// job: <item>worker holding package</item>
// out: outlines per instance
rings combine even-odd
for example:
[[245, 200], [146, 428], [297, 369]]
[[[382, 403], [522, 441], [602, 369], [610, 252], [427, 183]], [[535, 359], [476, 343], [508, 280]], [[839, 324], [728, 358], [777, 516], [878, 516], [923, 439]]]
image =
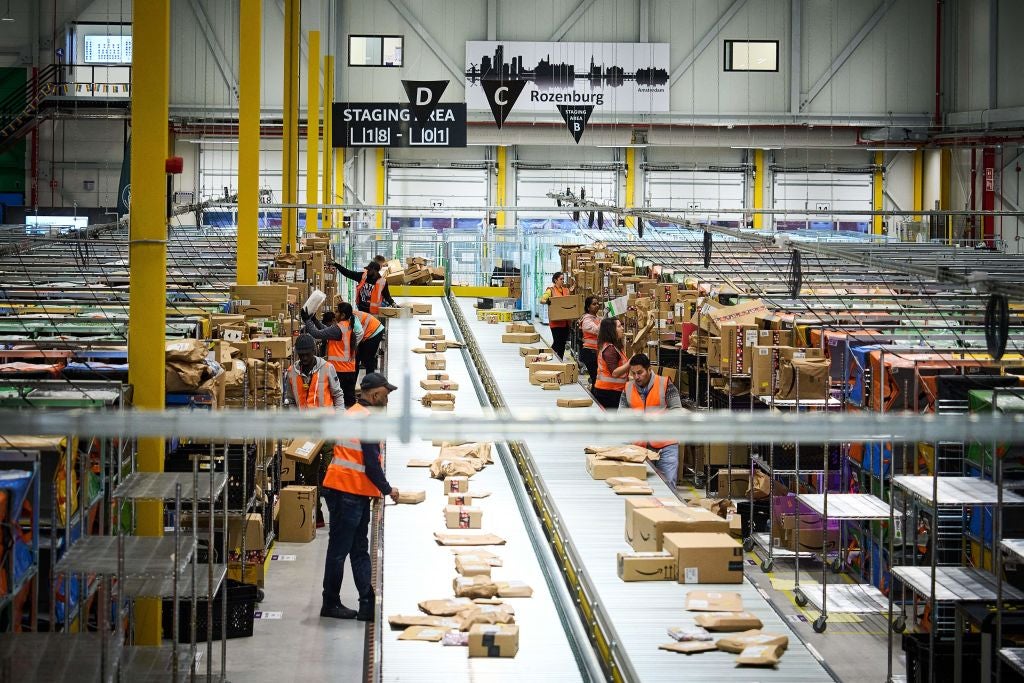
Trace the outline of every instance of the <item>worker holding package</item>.
[[344, 395], [344, 404], [347, 409], [356, 403], [355, 388], [358, 371], [357, 364], [357, 347], [361, 330], [359, 321], [354, 314], [351, 304], [342, 301], [337, 307], [334, 325], [324, 325], [306, 312], [304, 308], [299, 311], [304, 324], [305, 332], [313, 338], [326, 342], [326, 360], [335, 370]]
[[376, 256], [361, 273], [348, 269], [334, 261], [331, 265], [342, 275], [358, 283], [356, 289], [356, 308], [361, 311], [375, 315], [379, 314], [381, 306], [396, 306], [393, 298], [388, 287], [388, 283], [381, 270], [386, 261], [382, 256]]
[[[372, 500], [388, 495], [397, 503], [400, 493], [387, 482], [381, 463], [381, 444], [377, 442], [361, 442], [355, 439], [342, 439], [336, 443], [323, 483], [322, 492], [328, 506], [330, 528], [323, 583], [321, 617], [369, 621], [373, 619], [375, 595], [371, 580], [371, 565], [368, 528]], [[359, 401], [345, 412], [347, 417], [360, 418], [370, 414], [369, 408], [386, 408], [389, 394], [397, 389], [381, 373], [369, 373], [361, 381]], [[340, 596], [346, 557], [350, 563], [359, 598], [358, 611], [342, 605]]]
[[[670, 410], [681, 410], [682, 406], [678, 390], [668, 378], [657, 375], [651, 371], [651, 362], [646, 354], [636, 354], [629, 361], [629, 380], [620, 400], [620, 409], [630, 409], [648, 413], [660, 413]], [[635, 444], [659, 452], [660, 458], [655, 464], [655, 468], [671, 488], [675, 489], [678, 475], [678, 442], [670, 441], [643, 441]]]
[[[552, 337], [552, 350], [559, 360], [563, 360], [565, 349], [571, 329], [569, 320], [553, 320], [548, 322]], [[551, 298], [569, 296], [575, 292], [575, 284], [566, 285], [564, 273], [557, 272], [551, 277], [552, 285], [545, 290], [540, 299], [541, 304], [551, 305]]]

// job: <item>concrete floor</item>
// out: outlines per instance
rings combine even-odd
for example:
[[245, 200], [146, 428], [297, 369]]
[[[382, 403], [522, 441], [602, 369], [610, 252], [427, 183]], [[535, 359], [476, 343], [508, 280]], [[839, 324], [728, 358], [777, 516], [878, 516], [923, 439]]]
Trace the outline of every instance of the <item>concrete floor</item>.
[[[256, 609], [271, 612], [283, 612], [280, 620], [256, 619], [253, 638], [228, 640], [227, 661], [228, 679], [236, 683], [280, 683], [285, 680], [300, 679], [313, 683], [324, 681], [357, 681], [363, 678], [363, 657], [366, 626], [363, 622], [320, 618], [321, 586], [327, 542], [327, 528], [318, 530], [316, 540], [307, 544], [276, 543], [273, 548], [274, 555], [295, 555], [295, 561], [271, 561], [266, 577], [265, 600]], [[357, 608], [357, 594], [347, 565], [341, 596], [343, 603], [351, 608]]]

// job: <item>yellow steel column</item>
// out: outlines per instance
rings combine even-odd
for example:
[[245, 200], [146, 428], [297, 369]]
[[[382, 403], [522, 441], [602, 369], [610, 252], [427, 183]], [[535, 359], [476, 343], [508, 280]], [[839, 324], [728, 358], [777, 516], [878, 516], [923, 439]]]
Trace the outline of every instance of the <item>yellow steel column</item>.
[[[133, 54], [131, 165], [130, 172], [132, 193], [129, 226], [129, 257], [130, 271], [128, 343], [129, 381], [133, 388], [133, 405], [135, 409], [159, 410], [164, 408], [165, 396], [164, 363], [166, 328], [166, 182], [165, 163], [168, 145], [170, 26], [170, 0], [133, 0], [134, 34], [138, 41]], [[161, 601], [137, 600], [135, 607], [135, 642], [141, 645], [159, 645], [161, 641]], [[164, 465], [164, 442], [162, 438], [139, 438], [138, 443], [138, 466], [141, 471], [160, 472]], [[163, 513], [161, 503], [139, 503], [136, 508], [136, 534], [160, 536], [163, 531]]]
[[[376, 204], [380, 206], [384, 205], [386, 201], [386, 152], [385, 148], [376, 148]], [[380, 210], [377, 212], [376, 227], [383, 230], [384, 224], [384, 211]]]
[[[948, 148], [942, 148], [940, 151], [940, 180], [939, 207], [942, 211], [951, 209], [952, 155], [952, 150]], [[944, 225], [946, 229], [947, 239], [951, 243], [953, 239], [953, 217], [948, 215], [943, 217]]]
[[[883, 184], [884, 152], [878, 151], [873, 154], [873, 159], [874, 169], [872, 175], [872, 209], [880, 212], [883, 208]], [[872, 233], [881, 235], [883, 231], [883, 217], [880, 215], [873, 215], [872, 220]]]
[[[635, 206], [635, 199], [637, 168], [635, 161], [635, 148], [629, 147], [625, 149], [626, 165], [625, 192], [625, 208], [631, 208]], [[627, 217], [625, 225], [632, 228], [635, 222], [632, 217]]]
[[[283, 79], [283, 123], [282, 146], [282, 202], [286, 204], [297, 204], [298, 174], [298, 108], [299, 56], [301, 0], [285, 0]], [[281, 252], [295, 252], [297, 248], [297, 209], [285, 207], [282, 211], [281, 226]]]
[[[754, 149], [754, 175], [753, 198], [753, 209], [763, 209], [764, 199], [765, 166], [764, 161], [764, 151], [760, 149]], [[764, 227], [764, 215], [756, 212], [753, 216], [753, 228], [760, 229]]]
[[[309, 31], [308, 38], [307, 99], [307, 143], [306, 166], [306, 204], [319, 204], [318, 192], [320, 183], [319, 176], [320, 95], [319, 80], [320, 58], [320, 31]], [[306, 232], [318, 232], [318, 207], [306, 208]]]
[[[922, 149], [918, 149], [913, 152], [913, 211], [923, 211], [923, 169], [924, 153]], [[921, 221], [921, 215], [914, 215], [914, 221]]]
[[[507, 199], [506, 182], [506, 173], [507, 147], [503, 146], [498, 146], [496, 150], [496, 168], [497, 172], [496, 201], [496, 206], [502, 207], [506, 206]], [[502, 229], [506, 228], [506, 211], [498, 211], [496, 215], [496, 224], [497, 228]]]
[[[323, 203], [330, 204], [336, 203], [332, 195], [333, 183], [333, 111], [334, 57], [327, 54], [324, 58], [323, 118], [323, 174], [321, 195]], [[324, 208], [323, 215], [323, 225], [326, 230], [333, 227], [334, 210]]]
[[236, 282], [241, 285], [256, 285], [258, 274], [259, 172], [262, 20], [262, 0], [241, 0], [239, 17], [240, 29], [240, 63], [239, 91], [238, 214], [236, 268]]

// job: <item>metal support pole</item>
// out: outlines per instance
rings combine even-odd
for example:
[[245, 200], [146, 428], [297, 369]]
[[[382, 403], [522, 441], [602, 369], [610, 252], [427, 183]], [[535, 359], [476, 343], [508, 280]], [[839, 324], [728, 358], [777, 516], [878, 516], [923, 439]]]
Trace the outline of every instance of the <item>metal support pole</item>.
[[[307, 141], [306, 158], [306, 204], [318, 204], [319, 174], [320, 93], [319, 75], [320, 53], [320, 31], [313, 30], [308, 33], [307, 98], [307, 116], [306, 137]], [[318, 207], [312, 206], [306, 210], [305, 231], [309, 233], [318, 232]]]
[[241, 0], [239, 17], [240, 31], [240, 61], [242, 65], [239, 81], [239, 141], [237, 247], [236, 282], [241, 285], [256, 285], [258, 273], [259, 167], [262, 21], [262, 0]]
[[[162, 410], [165, 402], [164, 345], [166, 322], [166, 174], [164, 168], [168, 144], [170, 33], [170, 0], [133, 0], [134, 34], [138, 42], [133, 55], [131, 182], [132, 192], [129, 229], [130, 282], [129, 289], [129, 382], [134, 388], [133, 403], [135, 408]], [[142, 645], [159, 645], [161, 638], [160, 600], [138, 600], [135, 607], [136, 622], [135, 643]], [[162, 438], [147, 437], [138, 439], [139, 470], [154, 472], [163, 471], [164, 443]], [[139, 502], [136, 529], [139, 534], [158, 536], [163, 534], [163, 507], [158, 502]]]
[[[764, 156], [764, 151], [760, 149], [753, 150], [754, 162], [753, 185], [753, 194], [752, 198], [753, 208], [760, 209], [764, 209], [764, 175], [765, 171]], [[753, 214], [753, 227], [761, 230], [764, 226], [764, 215], [759, 213]]]
[[[323, 202], [332, 203], [338, 200], [332, 194], [334, 186], [333, 131], [334, 66], [334, 55], [325, 55], [323, 67], [324, 76], [323, 95], [323, 156], [322, 189], [321, 194]], [[334, 227], [334, 210], [326, 209], [323, 215], [323, 227], [328, 230]]]
[[[299, 64], [300, 26], [301, 0], [285, 0], [284, 32], [283, 43], [283, 121], [282, 144], [282, 202], [287, 203], [297, 203], [298, 162]], [[297, 249], [297, 214], [294, 208], [284, 208], [281, 214], [281, 252], [294, 253]]]

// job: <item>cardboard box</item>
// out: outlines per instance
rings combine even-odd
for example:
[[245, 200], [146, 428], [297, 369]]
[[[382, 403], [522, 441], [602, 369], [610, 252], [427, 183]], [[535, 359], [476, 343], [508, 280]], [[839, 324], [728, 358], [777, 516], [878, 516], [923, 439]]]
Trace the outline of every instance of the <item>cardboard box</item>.
[[501, 340], [503, 343], [526, 344], [532, 344], [540, 341], [540, 335], [537, 333], [507, 333], [502, 335]]
[[458, 384], [449, 380], [428, 380], [420, 380], [420, 387], [425, 390], [430, 391], [456, 391], [460, 388]]
[[413, 315], [432, 315], [432, 304], [428, 303], [411, 303], [411, 310]]
[[452, 477], [446, 477], [443, 481], [443, 490], [446, 495], [455, 494], [467, 492], [469, 489], [469, 478], [465, 476], [456, 476]]
[[634, 513], [634, 535], [631, 547], [638, 551], [663, 551], [663, 538], [670, 533], [719, 533], [728, 534], [729, 525], [726, 520], [703, 508], [691, 508], [683, 506], [641, 508]]
[[681, 500], [674, 498], [630, 498], [625, 501], [625, 540], [631, 545], [636, 534], [635, 525], [635, 512], [641, 509], [683, 505]]
[[461, 492], [459, 493], [452, 493], [448, 495], [448, 506], [472, 506], [473, 500], [473, 494], [466, 492]]
[[779, 330], [775, 329], [765, 330], [763, 329], [758, 331], [758, 335], [757, 346], [793, 346], [794, 339], [792, 330]]
[[738, 612], [743, 610], [742, 597], [739, 593], [697, 590], [692, 590], [687, 593], [685, 605], [685, 609], [689, 611], [722, 612]]
[[478, 529], [482, 528], [482, 509], [475, 507], [457, 506], [448, 504], [445, 508], [445, 519], [447, 528], [452, 529]]
[[528, 346], [521, 346], [519, 349], [519, 356], [524, 357], [532, 356], [546, 352], [548, 350], [544, 347]]
[[434, 353], [430, 353], [425, 356], [425, 365], [427, 370], [446, 370], [446, 360], [444, 354]]
[[430, 410], [432, 411], [447, 412], [454, 411], [455, 407], [455, 403], [452, 401], [432, 401], [430, 404]]
[[417, 504], [425, 501], [425, 491], [407, 490], [400, 490], [398, 499], [396, 502], [399, 504]]
[[829, 361], [823, 358], [811, 358], [796, 351], [791, 359], [783, 359], [780, 365], [779, 380], [776, 390], [777, 399], [793, 400], [797, 399], [822, 400], [828, 398], [830, 386]]
[[409, 318], [412, 316], [410, 308], [401, 306], [399, 307], [380, 307], [378, 317], [389, 318]]
[[532, 385], [541, 386], [551, 383], [553, 379], [556, 384], [561, 385], [573, 384], [579, 380], [579, 370], [575, 363], [547, 362], [538, 362], [530, 366], [529, 373], [529, 380]]
[[583, 315], [582, 304], [582, 298], [578, 295], [568, 295], [570, 296], [552, 297], [548, 307], [548, 319], [551, 321], [574, 320], [578, 319]]
[[737, 498], [746, 498], [750, 487], [751, 474], [749, 468], [739, 469], [734, 468], [732, 469], [723, 468], [718, 470], [717, 487], [718, 496], [722, 497]]
[[646, 463], [634, 463], [603, 459], [597, 454], [587, 453], [586, 458], [586, 468], [594, 480], [603, 480], [613, 477], [634, 477], [645, 481], [648, 474], [648, 469]]
[[517, 323], [513, 323], [507, 324], [505, 328], [505, 333], [532, 333], [537, 331], [532, 323], [515, 322]]
[[469, 631], [469, 657], [515, 657], [519, 648], [519, 627], [515, 624], [474, 624]]
[[556, 402], [556, 406], [566, 408], [585, 408], [593, 405], [593, 400], [588, 398], [577, 399], [569, 398], [559, 398]]
[[444, 339], [445, 333], [441, 327], [437, 326], [422, 326], [419, 328], [418, 339], [431, 341], [433, 340]]
[[731, 372], [733, 375], [742, 374], [751, 374], [752, 356], [751, 349], [756, 346], [758, 331], [753, 325], [738, 325], [728, 324], [721, 327], [721, 362], [722, 372], [727, 375]]
[[296, 461], [286, 458], [282, 458], [280, 468], [280, 475], [282, 485], [296, 481], [296, 474], [297, 465]]
[[278, 539], [282, 542], [305, 543], [312, 541], [315, 537], [316, 529], [316, 508], [318, 504], [316, 486], [293, 486], [284, 487], [280, 493], [280, 507]]
[[637, 553], [617, 553], [617, 572], [620, 579], [627, 582], [636, 581], [662, 581], [669, 580], [673, 581], [677, 579], [677, 567], [676, 558], [668, 552], [641, 552]]
[[325, 442], [322, 440], [311, 440], [303, 438], [298, 438], [289, 442], [283, 453], [286, 458], [299, 461], [306, 464], [312, 463], [316, 458]]
[[485, 559], [478, 556], [467, 554], [461, 554], [456, 556], [455, 561], [456, 570], [460, 575], [468, 577], [479, 576], [491, 577], [491, 564]]
[[[266, 337], [268, 338], [250, 339], [247, 343], [243, 341], [244, 351], [247, 358], [250, 358], [262, 360], [266, 359], [266, 353], [269, 350], [271, 360], [283, 360], [291, 358], [292, 346], [292, 337]], [[237, 341], [234, 345], [238, 348]]]
[[743, 583], [743, 551], [741, 543], [726, 533], [697, 533], [667, 533], [664, 537], [664, 549], [675, 557], [678, 565], [678, 582], [687, 584], [706, 583]]

